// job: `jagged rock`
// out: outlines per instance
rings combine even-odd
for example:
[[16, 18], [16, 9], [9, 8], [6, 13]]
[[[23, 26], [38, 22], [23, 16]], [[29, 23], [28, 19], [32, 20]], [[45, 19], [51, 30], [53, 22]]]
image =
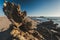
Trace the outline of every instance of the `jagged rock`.
[[[25, 10], [24, 12], [21, 12], [20, 7], [20, 6], [13, 3], [10, 3], [10, 2], [4, 2], [3, 10], [8, 19], [12, 22], [12, 26], [11, 27], [13, 27], [13, 29], [10, 32], [11, 37], [10, 37], [7, 40], [11, 39], [10, 40], [57, 40], [57, 37], [59, 37], [60, 35], [58, 32], [57, 34], [59, 34], [59, 36], [58, 35], [56, 36], [56, 33], [54, 31], [56, 31], [54, 29], [56, 29], [57, 24], [54, 24], [54, 22], [53, 21], [47, 21], [47, 22], [40, 23], [39, 25], [37, 25], [38, 24], [37, 21], [35, 21], [29, 18], [29, 17], [27, 17], [27, 14]], [[52, 32], [51, 30], [53, 30]], [[53, 36], [51, 37], [51, 36]], [[52, 35], [51, 35], [52, 34]], [[55, 36], [54, 35], [55, 35]], [[52, 38], [53, 37], [53, 38]], [[54, 39], [55, 38], [55, 39]]]
[[[43, 37], [47, 40], [60, 40], [60, 39], [58, 39], [59, 37], [60, 38], [59, 34], [60, 36], [60, 32], [56, 31], [59, 29], [56, 28], [58, 24], [53, 24], [55, 23], [51, 20], [52, 21], [43, 22], [38, 25], [36, 26], [38, 26], [37, 29], [38, 32], [43, 35]], [[58, 35], [58, 38], [56, 36]]]
[[43, 36], [36, 30], [34, 29], [38, 28], [35, 26], [37, 26], [37, 22], [36, 22], [28, 17], [27, 16], [26, 11], [22, 12], [21, 13], [20, 6], [18, 5], [13, 4], [15, 3], [5, 2], [4, 1], [4, 5], [3, 10], [8, 19], [11, 21], [13, 26], [12, 25], [13, 29], [10, 33], [12, 37], [9, 39], [16, 40], [42, 40], [43, 38]]

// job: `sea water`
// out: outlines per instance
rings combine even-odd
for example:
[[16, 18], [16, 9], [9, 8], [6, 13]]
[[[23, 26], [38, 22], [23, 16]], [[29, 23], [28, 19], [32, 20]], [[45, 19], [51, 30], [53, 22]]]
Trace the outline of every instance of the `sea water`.
[[56, 24], [57, 22], [58, 26], [56, 27], [60, 27], [60, 17], [41, 17], [43, 18], [35, 17], [37, 18], [32, 18], [33, 20], [37, 20], [41, 22], [45, 22], [50, 20], [54, 21], [54, 24]]
[[59, 28], [60, 26], [60, 17], [46, 17], [52, 20], [53, 21], [55, 22], [53, 23], [57, 23]]

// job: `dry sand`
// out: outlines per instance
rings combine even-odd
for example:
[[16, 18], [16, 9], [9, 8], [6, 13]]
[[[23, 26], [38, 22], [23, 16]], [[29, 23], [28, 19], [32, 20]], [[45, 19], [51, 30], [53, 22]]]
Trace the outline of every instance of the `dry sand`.
[[0, 17], [0, 32], [8, 29], [10, 24], [12, 23], [6, 18], [8, 17]]
[[10, 31], [12, 30], [8, 29], [11, 27], [9, 25], [12, 23], [6, 18], [8, 17], [0, 17], [0, 40], [8, 40], [6, 39], [10, 37]]

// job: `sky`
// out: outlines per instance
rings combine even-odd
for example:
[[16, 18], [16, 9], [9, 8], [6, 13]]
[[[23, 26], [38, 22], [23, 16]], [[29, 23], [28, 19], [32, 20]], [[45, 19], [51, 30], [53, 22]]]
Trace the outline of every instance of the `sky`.
[[[55, 16], [53, 17], [57, 16], [55, 17], [60, 17], [60, 0], [8, 0], [6, 1], [13, 2], [16, 4], [20, 4], [21, 8], [21, 11], [25, 11], [23, 10], [27, 11], [27, 15], [30, 16]], [[4, 16], [4, 13], [2, 7], [3, 9], [3, 6], [4, 0], [0, 0], [0, 16]]]

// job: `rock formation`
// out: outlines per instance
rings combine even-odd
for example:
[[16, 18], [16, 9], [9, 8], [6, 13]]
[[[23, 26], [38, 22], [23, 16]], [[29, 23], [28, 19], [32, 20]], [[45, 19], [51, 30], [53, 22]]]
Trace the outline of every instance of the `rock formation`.
[[17, 5], [13, 3], [8, 2], [4, 2], [4, 5], [3, 10], [8, 19], [11, 21], [13, 26], [12, 25], [13, 28], [11, 32], [10, 33], [12, 37], [9, 39], [16, 40], [40, 40], [44, 39], [42, 35], [40, 34], [39, 33], [36, 29], [35, 31], [37, 24], [38, 23], [33, 20], [27, 17], [26, 11], [21, 12], [20, 7], [20, 5]]
[[[11, 26], [9, 27], [14, 27], [9, 31], [11, 32], [9, 32], [11, 36], [6, 39], [8, 40], [58, 40], [58, 38], [57, 37], [59, 37], [60, 35], [60, 34], [55, 32], [56, 28], [54, 28], [58, 25], [56, 24], [54, 24], [53, 21], [44, 22], [39, 24], [40, 25], [37, 25], [37, 21], [35, 21], [31, 19], [28, 17], [27, 18], [27, 14], [26, 11], [21, 12], [20, 5], [17, 5], [13, 3], [7, 2], [5, 1], [4, 3], [3, 10], [8, 19], [12, 22]], [[59, 35], [57, 36], [56, 38], [56, 33], [57, 34]], [[53, 35], [51, 37], [51, 32]], [[55, 30], [54, 31], [54, 29], [55, 29]], [[54, 35], [55, 35], [55, 36], [54, 37]], [[53, 37], [53, 38], [52, 39], [52, 37]], [[54, 39], [54, 38], [55, 38], [56, 39]]]

